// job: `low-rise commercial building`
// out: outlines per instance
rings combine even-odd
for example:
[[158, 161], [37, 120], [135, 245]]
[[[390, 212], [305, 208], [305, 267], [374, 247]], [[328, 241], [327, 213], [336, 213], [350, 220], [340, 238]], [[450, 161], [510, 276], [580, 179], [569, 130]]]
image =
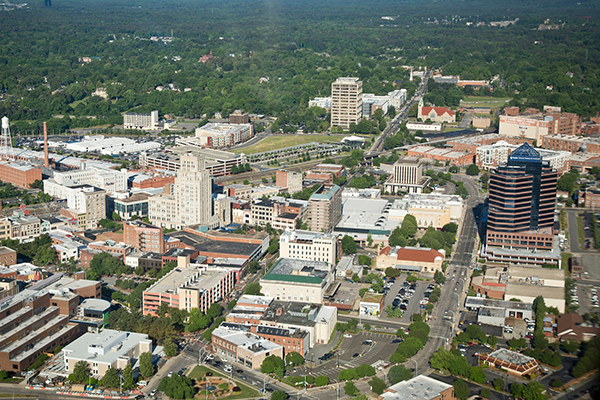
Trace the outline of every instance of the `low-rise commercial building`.
[[115, 198], [112, 200], [114, 211], [124, 220], [130, 220], [134, 216], [141, 218], [148, 217], [149, 213], [149, 197], [152, 196], [148, 193], [135, 193], [128, 197], [124, 198]]
[[378, 400], [402, 400], [407, 399], [430, 400], [455, 400], [457, 399], [454, 393], [454, 386], [423, 375], [419, 375], [411, 379], [394, 384], [385, 389], [383, 393], [379, 395]]
[[444, 149], [422, 145], [418, 145], [408, 149], [407, 155], [411, 157], [415, 157], [429, 159], [433, 161], [439, 161], [443, 163], [447, 163], [454, 166], [466, 166], [472, 164], [474, 161], [474, 154], [450, 149]]
[[86, 362], [89, 366], [91, 374], [101, 379], [109, 368], [123, 369], [129, 364], [134, 364], [134, 360], [138, 359], [142, 353], [148, 352], [152, 352], [152, 340], [145, 334], [126, 332], [108, 329], [105, 329], [98, 332], [88, 332], [63, 348], [62, 352], [64, 356], [64, 364], [68, 372], [72, 373], [77, 362], [82, 361]]
[[538, 361], [533, 358], [509, 349], [502, 348], [489, 354], [479, 354], [479, 362], [492, 368], [499, 369], [515, 376], [522, 377], [527, 376], [538, 371], [539, 365]]
[[533, 307], [532, 303], [527, 303], [515, 301], [510, 301], [493, 299], [489, 299], [481, 297], [467, 297], [465, 304], [466, 309], [477, 312], [477, 322], [485, 324], [504, 327], [506, 318], [533, 319]]
[[297, 230], [291, 230], [287, 229], [280, 237], [279, 241], [280, 245], [280, 257], [285, 258], [290, 258], [302, 260], [322, 261], [335, 266], [341, 244], [338, 235], [330, 233], [325, 233]]
[[386, 246], [380, 252], [377, 258], [376, 265], [376, 269], [384, 270], [390, 267], [405, 272], [424, 272], [429, 274], [433, 274], [437, 271], [442, 271], [442, 266], [445, 256], [445, 252], [443, 249], [439, 250], [428, 248], [406, 247], [394, 246], [396, 247]]
[[252, 333], [262, 338], [281, 345], [283, 347], [284, 357], [289, 353], [296, 352], [300, 354], [304, 357], [310, 348], [310, 337], [308, 331], [292, 328], [282, 328], [263, 325], [258, 325], [254, 324], [248, 325], [237, 323], [223, 322], [219, 327], [226, 329]]
[[323, 295], [328, 285], [333, 279], [333, 265], [319, 261], [300, 260], [288, 258], [280, 258], [268, 273], [260, 279], [262, 290], [266, 296], [273, 297], [277, 300], [286, 300], [292, 302], [310, 302], [318, 304], [322, 304], [323, 300]]
[[0, 265], [3, 266], [10, 266], [16, 264], [17, 260], [17, 252], [14, 250], [8, 247], [4, 246], [0, 246]]
[[217, 354], [221, 359], [239, 363], [246, 367], [258, 370], [266, 357], [273, 355], [284, 358], [283, 346], [262, 338], [252, 333], [224, 327], [220, 327], [212, 331], [212, 338], [211, 343]]
[[122, 192], [126, 191], [128, 187], [127, 172], [125, 169], [119, 170], [110, 170], [93, 166], [89, 166], [85, 163], [82, 163], [79, 169], [62, 172], [55, 172], [52, 179], [59, 185], [67, 187], [72, 187], [84, 185], [93, 186], [106, 191], [108, 193]]
[[558, 339], [562, 342], [566, 340], [585, 341], [600, 337], [600, 325], [584, 321], [583, 317], [574, 313], [569, 313], [558, 316], [557, 321], [557, 330], [556, 330]]
[[424, 194], [410, 194], [405, 196], [401, 199], [395, 200], [389, 209], [389, 219], [402, 221], [408, 214], [413, 215], [417, 222], [418, 228], [424, 228], [433, 227], [438, 229], [451, 222], [459, 223], [462, 215], [463, 200], [460, 196], [456, 195]]

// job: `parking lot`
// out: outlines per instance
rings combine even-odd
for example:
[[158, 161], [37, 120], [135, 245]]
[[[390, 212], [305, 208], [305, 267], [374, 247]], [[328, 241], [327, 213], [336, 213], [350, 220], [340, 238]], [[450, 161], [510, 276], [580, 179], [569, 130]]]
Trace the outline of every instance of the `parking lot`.
[[[399, 344], [398, 338], [392, 334], [361, 331], [357, 334], [350, 337], [344, 337], [338, 349], [333, 352], [334, 355], [328, 360], [315, 360], [317, 366], [314, 368], [298, 368], [295, 373], [290, 374], [298, 376], [310, 373], [316, 376], [321, 375], [325, 375], [331, 378], [336, 378], [342, 369], [354, 368], [363, 364], [373, 364], [379, 361], [387, 362], [392, 353], [396, 350]], [[369, 340], [373, 342], [370, 344], [362, 344]]]
[[576, 290], [571, 292], [572, 298], [572, 303], [575, 303], [579, 305], [579, 314], [582, 315], [589, 312], [597, 312], [600, 310], [599, 306], [598, 297], [599, 287], [581, 283], [575, 286]]
[[[403, 322], [410, 323], [410, 317], [416, 313], [421, 313], [424, 311], [420, 307], [419, 302], [424, 298], [424, 294], [427, 289], [428, 285], [433, 284], [433, 280], [429, 282], [425, 281], [417, 281], [414, 293], [413, 292], [412, 297], [408, 298], [405, 292], [404, 299], [408, 299], [408, 303], [406, 305], [406, 310], [403, 310], [404, 314], [399, 320]], [[387, 293], [385, 297], [384, 311], [382, 312], [382, 316], [387, 319], [388, 316], [385, 310], [389, 304], [391, 306], [395, 298], [403, 287], [406, 277], [402, 276], [398, 277]], [[408, 291], [408, 287], [404, 289]]]

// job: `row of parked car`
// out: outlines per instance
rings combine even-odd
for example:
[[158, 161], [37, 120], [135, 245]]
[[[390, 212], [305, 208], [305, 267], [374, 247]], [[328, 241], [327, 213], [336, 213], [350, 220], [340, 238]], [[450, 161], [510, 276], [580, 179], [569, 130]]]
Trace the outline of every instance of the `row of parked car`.
[[592, 287], [590, 291], [591, 295], [591, 307], [596, 308], [600, 307], [599, 306], [598, 295], [598, 289], [595, 285], [594, 287]]

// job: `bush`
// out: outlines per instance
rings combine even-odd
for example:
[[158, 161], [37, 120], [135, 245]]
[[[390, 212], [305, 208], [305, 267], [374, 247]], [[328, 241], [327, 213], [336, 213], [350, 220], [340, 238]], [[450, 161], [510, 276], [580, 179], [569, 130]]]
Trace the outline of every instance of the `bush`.
[[560, 379], [556, 378], [550, 382], [550, 386], [554, 388], [561, 388], [563, 385], [563, 383]]

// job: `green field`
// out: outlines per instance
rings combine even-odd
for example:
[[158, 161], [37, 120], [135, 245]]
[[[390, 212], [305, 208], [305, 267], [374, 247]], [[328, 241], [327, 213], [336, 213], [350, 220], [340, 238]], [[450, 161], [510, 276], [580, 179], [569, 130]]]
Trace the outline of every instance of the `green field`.
[[[230, 400], [243, 399], [258, 397], [261, 394], [250, 386], [243, 384], [239, 381], [235, 381], [235, 384], [243, 390], [240, 394], [225, 397]], [[213, 376], [229, 377], [215, 369], [204, 366], [196, 366], [187, 376], [192, 379], [199, 381], [202, 377], [204, 377], [206, 372], [209, 371], [213, 373]]]
[[489, 107], [496, 108], [504, 106], [507, 102], [511, 100], [511, 98], [501, 98], [481, 96], [466, 96], [460, 104], [461, 106], [484, 107]]
[[314, 142], [340, 142], [344, 137], [350, 135], [305, 135], [291, 134], [289, 135], [273, 135], [268, 137], [256, 144], [245, 148], [231, 150], [231, 152], [249, 154], [254, 154], [270, 150], [274, 150], [286, 147]]

